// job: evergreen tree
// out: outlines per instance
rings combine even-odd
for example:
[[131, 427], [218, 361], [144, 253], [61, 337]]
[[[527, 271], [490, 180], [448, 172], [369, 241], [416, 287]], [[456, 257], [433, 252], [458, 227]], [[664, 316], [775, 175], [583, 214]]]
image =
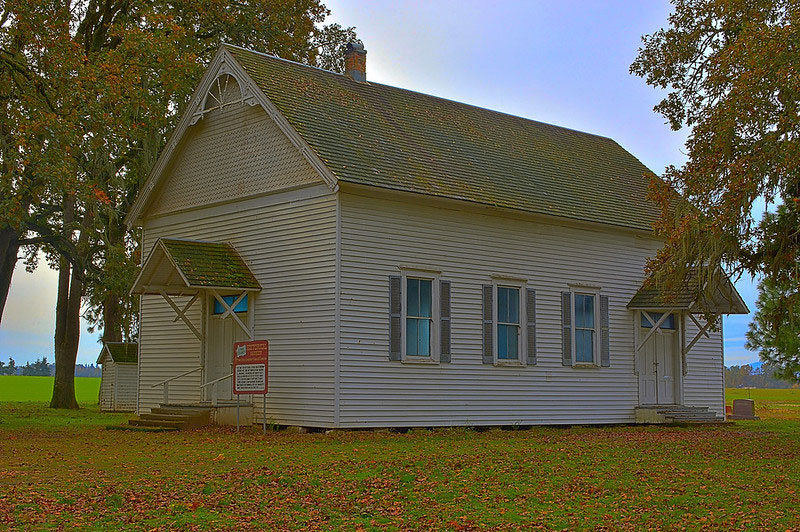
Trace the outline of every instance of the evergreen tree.
[[776, 375], [780, 378], [795, 382], [800, 382], [800, 296], [797, 289], [786, 284], [779, 284], [770, 279], [765, 279], [759, 285], [759, 295], [756, 305], [756, 311], [746, 336], [746, 348], [759, 352], [760, 359], [775, 368]]

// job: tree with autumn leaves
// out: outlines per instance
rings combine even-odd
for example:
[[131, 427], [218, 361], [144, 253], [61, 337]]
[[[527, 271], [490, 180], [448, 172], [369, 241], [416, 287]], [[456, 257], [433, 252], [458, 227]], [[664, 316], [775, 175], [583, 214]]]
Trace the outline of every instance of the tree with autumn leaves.
[[139, 254], [136, 235], [128, 232], [122, 221], [214, 52], [222, 42], [246, 46], [300, 62], [341, 70], [344, 44], [355, 39], [354, 29], [322, 24], [330, 12], [317, 0], [254, 0], [232, 3], [220, 0], [169, 1], [104, 0], [64, 1], [31, 0], [12, 4], [0, 1], [0, 264], [0, 319], [20, 253], [33, 269], [42, 255], [59, 272], [55, 335], [56, 376], [51, 407], [76, 408], [73, 379], [82, 311], [94, 325], [103, 329], [103, 341], [119, 341], [135, 334], [136, 301], [127, 295]]
[[[645, 37], [631, 71], [668, 94], [654, 109], [665, 117], [674, 130], [688, 128], [687, 163], [680, 167], [669, 167], [661, 180], [653, 176], [651, 192], [663, 212], [654, 230], [667, 242], [648, 266], [655, 283], [667, 288], [680, 285], [699, 272], [701, 279], [698, 290], [713, 289], [713, 283], [704, 283], [716, 275], [720, 266], [733, 278], [746, 273], [774, 287], [767, 321], [779, 338], [782, 330], [797, 322], [800, 297], [800, 4], [795, 0], [673, 0], [674, 8], [667, 27]], [[760, 220], [753, 206], [766, 203], [767, 213]], [[687, 201], [673, 201], [677, 193]]]

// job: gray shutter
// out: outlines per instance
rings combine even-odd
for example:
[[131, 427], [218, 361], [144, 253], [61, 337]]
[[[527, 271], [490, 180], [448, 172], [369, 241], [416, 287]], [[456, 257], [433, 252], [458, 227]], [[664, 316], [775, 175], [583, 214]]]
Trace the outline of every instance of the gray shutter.
[[389, 354], [389, 360], [397, 361], [401, 360], [401, 330], [402, 325], [401, 321], [402, 313], [402, 278], [399, 276], [389, 276], [390, 298], [390, 331]]
[[562, 292], [562, 364], [565, 366], [572, 366], [571, 324], [571, 292]]
[[451, 285], [450, 281], [440, 281], [440, 349], [440, 363], [449, 363], [451, 360]]
[[484, 364], [494, 364], [493, 347], [493, 285], [483, 285], [483, 354], [482, 358]]
[[534, 365], [537, 363], [536, 356], [536, 316], [535, 293], [535, 289], [527, 288], [526, 296], [527, 330], [527, 364]]
[[609, 305], [608, 296], [600, 295], [601, 338], [601, 366], [606, 367], [610, 367], [610, 350], [609, 327]]

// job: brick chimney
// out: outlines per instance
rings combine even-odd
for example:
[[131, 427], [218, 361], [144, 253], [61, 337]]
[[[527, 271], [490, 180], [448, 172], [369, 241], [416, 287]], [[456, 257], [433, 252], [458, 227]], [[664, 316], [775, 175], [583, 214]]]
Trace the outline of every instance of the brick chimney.
[[351, 43], [346, 44], [345, 53], [345, 74], [350, 78], [356, 81], [362, 82], [366, 82], [366, 51], [361, 43]]

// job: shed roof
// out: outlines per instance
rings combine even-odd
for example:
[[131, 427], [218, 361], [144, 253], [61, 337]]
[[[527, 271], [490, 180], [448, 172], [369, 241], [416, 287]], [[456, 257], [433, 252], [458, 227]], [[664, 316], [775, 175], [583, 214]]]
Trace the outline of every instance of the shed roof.
[[116, 363], [138, 363], [138, 343], [113, 342], [105, 342], [96, 363], [102, 363], [103, 354], [107, 351], [110, 356], [112, 361]]
[[344, 75], [288, 61], [246, 49], [224, 45], [251, 78], [340, 181], [470, 201], [478, 203], [579, 220], [650, 230], [659, 213], [655, 205], [647, 199], [649, 169], [612, 139], [539, 122], [378, 83], [353, 81]]
[[231, 289], [256, 291], [261, 289], [259, 282], [241, 257], [231, 244], [173, 239], [158, 239], [131, 290], [131, 294], [161, 293], [161, 291], [173, 294], [204, 288]]

